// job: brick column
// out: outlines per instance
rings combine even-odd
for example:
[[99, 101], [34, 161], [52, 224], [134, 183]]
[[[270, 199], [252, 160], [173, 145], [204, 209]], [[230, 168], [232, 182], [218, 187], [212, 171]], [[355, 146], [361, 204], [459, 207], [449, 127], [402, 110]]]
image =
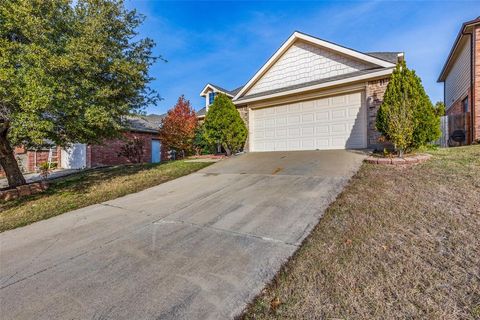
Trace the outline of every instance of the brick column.
[[378, 110], [383, 101], [383, 97], [385, 93], [389, 80], [388, 78], [367, 82], [366, 92], [367, 114], [368, 127], [367, 128], [367, 138], [368, 148], [374, 148], [380, 150], [384, 148], [386, 144], [381, 142], [379, 139], [381, 135], [376, 129], [376, 118]]
[[[249, 110], [247, 105], [244, 106], [238, 107], [237, 108], [238, 112], [239, 111], [241, 117], [245, 124], [247, 128], [248, 131], [249, 127]], [[248, 132], [247, 139], [246, 139], [244, 147], [244, 151], [249, 151], [249, 136], [250, 132]]]

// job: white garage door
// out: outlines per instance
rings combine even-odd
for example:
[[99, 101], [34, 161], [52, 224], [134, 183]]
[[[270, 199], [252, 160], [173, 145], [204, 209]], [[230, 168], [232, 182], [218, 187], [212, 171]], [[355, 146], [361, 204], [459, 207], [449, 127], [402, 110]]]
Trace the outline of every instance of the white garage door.
[[359, 92], [300, 102], [259, 109], [251, 110], [251, 151], [277, 151], [329, 149], [363, 148], [367, 146], [366, 135], [367, 126], [366, 117], [366, 110], [362, 93]]

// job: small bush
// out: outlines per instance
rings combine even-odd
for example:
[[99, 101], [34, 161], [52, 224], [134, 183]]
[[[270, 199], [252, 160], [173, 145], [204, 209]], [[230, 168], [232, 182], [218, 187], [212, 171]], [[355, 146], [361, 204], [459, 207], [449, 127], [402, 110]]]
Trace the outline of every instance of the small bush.
[[210, 106], [205, 119], [204, 127], [206, 140], [212, 145], [220, 143], [225, 150], [228, 156], [239, 151], [243, 148], [247, 135], [247, 128], [238, 111], [230, 99], [225, 94], [219, 94], [215, 99], [213, 104]]
[[121, 147], [121, 151], [118, 154], [119, 157], [126, 157], [130, 162], [135, 163], [139, 163], [143, 162], [144, 148], [144, 142], [143, 140], [136, 137], [133, 138], [133, 139], [126, 142], [126, 144]]
[[441, 111], [434, 108], [421, 83], [420, 79], [413, 70], [409, 70], [406, 65], [405, 61], [401, 61], [397, 66], [393, 73], [385, 93], [383, 101], [377, 114], [376, 127], [394, 146], [401, 157], [404, 152], [409, 152], [427, 144], [439, 138], [441, 134], [440, 125], [440, 118]]

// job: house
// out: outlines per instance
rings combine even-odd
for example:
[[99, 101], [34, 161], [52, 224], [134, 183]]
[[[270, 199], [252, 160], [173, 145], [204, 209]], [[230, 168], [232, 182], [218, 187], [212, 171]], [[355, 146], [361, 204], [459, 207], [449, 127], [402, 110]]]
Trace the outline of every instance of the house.
[[480, 140], [480, 17], [475, 18], [477, 19], [463, 23], [438, 79], [438, 82], [444, 82], [444, 101], [446, 108], [446, 114], [449, 116], [461, 116], [456, 118], [464, 119], [461, 124], [462, 130], [464, 127], [466, 144]]
[[61, 167], [77, 169], [126, 164], [131, 163], [129, 159], [119, 154], [126, 143], [134, 139], [139, 139], [143, 142], [144, 152], [142, 158], [142, 163], [157, 163], [167, 158], [167, 152], [162, 149], [159, 134], [160, 123], [164, 115], [151, 115], [147, 116], [132, 116], [127, 119], [128, 125], [123, 133], [123, 137], [119, 139], [110, 139], [105, 141], [101, 144], [75, 144], [67, 149], [62, 149], [61, 156]]
[[[58, 168], [71, 169], [79, 169], [132, 163], [127, 157], [119, 156], [120, 151], [127, 141], [136, 138], [143, 141], [144, 151], [142, 162], [147, 163], [154, 163], [159, 162], [168, 158], [167, 151], [162, 148], [159, 136], [159, 129], [163, 115], [149, 115], [147, 116], [134, 116], [128, 118], [128, 125], [122, 134], [122, 139], [109, 139], [100, 144], [84, 144], [78, 143], [74, 144], [68, 148], [61, 148], [55, 145], [51, 142], [46, 141], [46, 146], [38, 148], [26, 148], [22, 146], [16, 147], [14, 151], [21, 170], [26, 173], [38, 171], [40, 165], [46, 162], [54, 163]], [[0, 167], [0, 176], [4, 175], [3, 171]]]
[[232, 98], [241, 90], [243, 86], [237, 88], [233, 90], [228, 90], [216, 85], [211, 84], [207, 84], [204, 88], [200, 94], [200, 96], [205, 97], [205, 107], [201, 108], [200, 110], [196, 112], [197, 116], [200, 120], [204, 118], [208, 109], [208, 108], [213, 102], [215, 97], [218, 93], [222, 93], [226, 95], [231, 98]]
[[379, 133], [375, 128], [376, 113], [380, 105], [391, 75], [396, 65], [405, 56], [400, 52], [373, 52], [365, 53], [330, 42], [299, 32], [294, 32], [262, 67], [241, 87], [231, 91], [212, 84], [207, 84], [200, 94], [205, 98], [205, 112], [218, 92], [224, 93], [231, 98], [249, 129], [249, 135], [245, 147], [245, 151], [273, 151], [342, 149], [383, 148]]

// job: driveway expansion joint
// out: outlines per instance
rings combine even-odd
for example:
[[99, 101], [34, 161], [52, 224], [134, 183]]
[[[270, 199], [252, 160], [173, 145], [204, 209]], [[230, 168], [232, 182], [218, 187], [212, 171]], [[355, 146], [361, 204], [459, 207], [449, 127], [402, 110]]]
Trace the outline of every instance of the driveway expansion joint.
[[198, 224], [181, 220], [171, 220], [159, 219], [161, 220], [154, 221], [153, 224], [185, 224], [194, 227], [198, 228], [211, 230], [215, 231], [229, 234], [239, 236], [258, 239], [268, 242], [279, 243], [289, 246], [297, 248], [299, 247], [299, 244], [288, 242], [281, 240], [268, 237], [261, 236], [248, 233], [236, 232], [231, 230]]

